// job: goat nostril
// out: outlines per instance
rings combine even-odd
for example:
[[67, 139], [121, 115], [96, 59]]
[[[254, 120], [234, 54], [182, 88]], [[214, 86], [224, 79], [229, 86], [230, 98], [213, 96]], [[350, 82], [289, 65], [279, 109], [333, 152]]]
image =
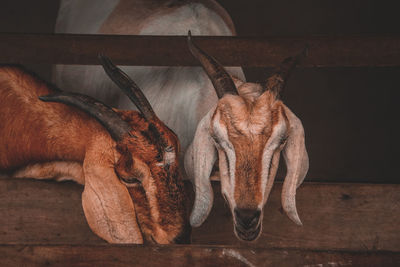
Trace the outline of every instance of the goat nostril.
[[235, 216], [237, 221], [240, 226], [246, 229], [249, 229], [254, 227], [257, 226], [261, 213], [261, 211], [257, 209], [256, 210], [252, 209], [243, 209], [235, 208], [234, 210]]

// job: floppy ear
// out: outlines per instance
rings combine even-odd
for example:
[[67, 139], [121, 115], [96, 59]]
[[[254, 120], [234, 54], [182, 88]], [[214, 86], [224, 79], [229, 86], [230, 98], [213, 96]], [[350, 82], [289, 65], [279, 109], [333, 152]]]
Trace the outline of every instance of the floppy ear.
[[305, 140], [304, 129], [300, 120], [295, 116], [291, 110], [284, 105], [284, 110], [289, 122], [289, 134], [286, 145], [283, 150], [283, 154], [287, 168], [287, 173], [284, 182], [282, 192], [282, 206], [288, 217], [294, 222], [299, 225], [303, 225], [297, 213], [295, 196], [297, 187], [302, 183], [307, 173], [309, 165], [309, 160], [305, 145]]
[[199, 122], [193, 141], [185, 155], [185, 170], [194, 184], [195, 196], [194, 206], [190, 218], [190, 222], [193, 227], [198, 227], [204, 222], [212, 208], [213, 202], [213, 193], [210, 181], [210, 175], [217, 156], [215, 147], [211, 136], [210, 135], [210, 125], [211, 119], [214, 109], [213, 109]]
[[114, 170], [114, 155], [111, 149], [104, 149], [99, 151], [98, 146], [94, 149], [89, 148], [86, 154], [85, 160], [83, 164], [83, 168], [85, 179], [85, 185], [82, 197], [82, 204], [86, 219], [92, 231], [102, 238], [111, 243], [130, 243], [143, 244], [143, 238], [136, 220], [135, 208], [127, 188], [119, 182]]

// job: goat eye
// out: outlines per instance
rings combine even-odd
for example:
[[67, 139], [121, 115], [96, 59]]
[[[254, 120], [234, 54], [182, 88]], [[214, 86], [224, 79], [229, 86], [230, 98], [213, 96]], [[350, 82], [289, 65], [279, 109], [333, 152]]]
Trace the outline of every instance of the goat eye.
[[280, 143], [281, 145], [286, 143], [286, 142], [288, 138], [288, 136], [284, 136], [280, 141]]
[[141, 184], [141, 181], [138, 179], [134, 177], [129, 177], [125, 178], [121, 178], [121, 179], [124, 183], [132, 185], [135, 184]]
[[174, 147], [172, 146], [168, 146], [163, 150], [166, 152], [173, 152], [174, 151]]
[[141, 171], [137, 170], [133, 170], [133, 172], [128, 174], [129, 173], [125, 173], [125, 175], [118, 175], [118, 176], [123, 183], [128, 186], [131, 186], [141, 184], [142, 181], [144, 177], [144, 175]]

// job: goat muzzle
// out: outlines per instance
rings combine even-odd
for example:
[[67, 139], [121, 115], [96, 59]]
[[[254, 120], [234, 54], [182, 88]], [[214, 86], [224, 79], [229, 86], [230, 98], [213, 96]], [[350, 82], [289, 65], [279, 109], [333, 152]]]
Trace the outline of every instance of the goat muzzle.
[[260, 235], [261, 231], [261, 221], [260, 223], [261, 215], [261, 211], [258, 209], [246, 209], [234, 208], [235, 226], [235, 231], [238, 237], [243, 240], [247, 241], [251, 241], [256, 239]]

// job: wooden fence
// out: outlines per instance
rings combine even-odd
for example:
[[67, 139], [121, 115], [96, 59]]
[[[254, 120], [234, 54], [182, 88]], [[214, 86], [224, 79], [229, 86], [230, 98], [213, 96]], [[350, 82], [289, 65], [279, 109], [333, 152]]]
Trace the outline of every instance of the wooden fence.
[[[116, 64], [127, 65], [150, 66], [192, 66], [198, 64], [188, 50], [185, 36], [127, 36], [55, 34], [0, 34], [0, 62], [18, 63], [75, 64], [100, 64], [96, 56], [100, 53], [107, 54]], [[302, 65], [308, 67], [328, 67], [393, 66], [400, 66], [400, 36], [323, 36], [279, 38], [265, 37], [193, 37], [196, 43], [211, 55], [215, 55], [221, 63], [226, 66], [259, 67], [273, 67], [280, 63], [282, 59], [298, 53], [308, 46], [310, 53]]]
[[[24, 259], [29, 263], [38, 264], [48, 261], [53, 264], [76, 264], [83, 266], [94, 264], [96, 256], [103, 260], [105, 265], [121, 263], [122, 265], [134, 262], [137, 254], [140, 259], [136, 263], [148, 263], [156, 256], [156, 266], [161, 266], [171, 259], [184, 265], [194, 261], [201, 265], [220, 263], [242, 265], [241, 257], [255, 266], [267, 266], [274, 263], [281, 262], [280, 266], [291, 266], [295, 263], [304, 265], [323, 264], [327, 267], [329, 262], [335, 262], [340, 266], [359, 264], [363, 266], [374, 264], [400, 263], [400, 217], [395, 215], [400, 214], [400, 185], [340, 184], [306, 183], [298, 190], [297, 197], [298, 210], [304, 226], [300, 227], [291, 222], [281, 211], [280, 201], [281, 183], [275, 185], [265, 209], [262, 236], [255, 242], [249, 243], [240, 241], [234, 236], [231, 215], [221, 196], [219, 184], [214, 182], [215, 202], [209, 217], [201, 227], [193, 229], [192, 245], [169, 247], [111, 246], [91, 232], [86, 222], [81, 205], [81, 194], [83, 187], [71, 182], [58, 183], [49, 181], [21, 180], [4, 178], [0, 180], [0, 250], [0, 254], [9, 255], [8, 260], [9, 266], [15, 266]], [[191, 184], [187, 183], [188, 191]]]

